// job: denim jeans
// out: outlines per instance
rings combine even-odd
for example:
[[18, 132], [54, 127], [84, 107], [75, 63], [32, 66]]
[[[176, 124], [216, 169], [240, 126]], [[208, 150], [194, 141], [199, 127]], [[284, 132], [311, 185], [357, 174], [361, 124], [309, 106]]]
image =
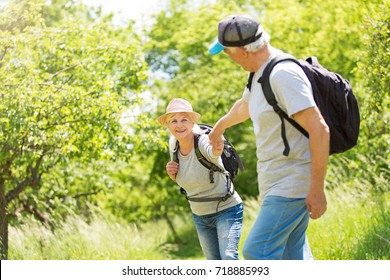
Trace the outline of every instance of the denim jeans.
[[264, 200], [257, 218], [245, 242], [243, 249], [243, 255], [245, 259], [286, 260], [295, 260], [312, 259], [311, 252], [306, 237], [306, 232], [309, 220], [309, 213], [307, 209], [306, 203], [304, 198], [300, 199], [295, 199], [276, 196], [267, 196]]
[[192, 213], [201, 248], [207, 260], [238, 260], [238, 246], [241, 235], [243, 216], [243, 205], [241, 202], [240, 204], [218, 212], [214, 214], [199, 216]]

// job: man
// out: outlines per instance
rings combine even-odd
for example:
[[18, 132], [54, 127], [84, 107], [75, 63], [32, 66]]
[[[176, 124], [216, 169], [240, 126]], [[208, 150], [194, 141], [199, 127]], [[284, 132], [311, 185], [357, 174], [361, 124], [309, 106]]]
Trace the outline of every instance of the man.
[[246, 88], [241, 99], [236, 102], [225, 116], [218, 120], [209, 136], [210, 143], [214, 146], [227, 128], [251, 118], [256, 139], [258, 161], [257, 166], [259, 190], [263, 200], [259, 215], [244, 244], [243, 253], [245, 259], [304, 259], [305, 241], [306, 232], [310, 218], [315, 219], [319, 218], [325, 213], [327, 206], [324, 184], [329, 152], [329, 129], [314, 101], [310, 83], [302, 69], [295, 62], [287, 61], [277, 64], [270, 75], [270, 83], [280, 107], [309, 133], [309, 139], [285, 121], [287, 139], [291, 149], [288, 156], [283, 155], [284, 145], [281, 135], [281, 120], [266, 100], [258, 80], [269, 61], [282, 51], [270, 46], [270, 37], [256, 19], [247, 15], [228, 16], [219, 22], [218, 31], [218, 38], [209, 48], [209, 52], [213, 55], [223, 51], [246, 71], [254, 73], [250, 89]]

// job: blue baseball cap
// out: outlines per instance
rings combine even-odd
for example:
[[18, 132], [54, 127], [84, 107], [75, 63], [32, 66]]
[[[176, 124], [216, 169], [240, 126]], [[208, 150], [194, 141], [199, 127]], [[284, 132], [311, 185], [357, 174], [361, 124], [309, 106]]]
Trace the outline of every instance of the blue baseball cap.
[[263, 28], [258, 21], [254, 18], [248, 15], [232, 15], [223, 19], [219, 22], [218, 29], [218, 38], [210, 45], [208, 50], [211, 55], [217, 54], [224, 50], [225, 47], [237, 47], [244, 46], [251, 43], [256, 41], [262, 36], [263, 32], [258, 33], [259, 27]]
[[209, 50], [208, 48], [210, 54], [213, 55], [217, 54], [224, 50], [225, 47], [219, 43], [218, 39], [217, 39], [209, 46]]

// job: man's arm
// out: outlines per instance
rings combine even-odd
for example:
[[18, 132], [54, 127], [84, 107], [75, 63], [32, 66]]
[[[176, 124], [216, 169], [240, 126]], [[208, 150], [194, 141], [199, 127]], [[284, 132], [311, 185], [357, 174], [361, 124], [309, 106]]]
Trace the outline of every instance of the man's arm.
[[306, 201], [311, 218], [316, 219], [322, 216], [325, 212], [327, 208], [327, 203], [324, 188], [326, 171], [328, 162], [330, 134], [329, 129], [326, 123], [317, 107], [313, 107], [294, 114], [293, 119], [299, 124], [309, 133], [309, 138], [311, 157], [311, 185]]
[[225, 130], [230, 127], [245, 121], [251, 116], [249, 116], [248, 103], [244, 100], [239, 98], [232, 107], [227, 114], [220, 118], [215, 125], [212, 131], [210, 132], [209, 137], [210, 143], [213, 147], [217, 147], [218, 141], [221, 137]]

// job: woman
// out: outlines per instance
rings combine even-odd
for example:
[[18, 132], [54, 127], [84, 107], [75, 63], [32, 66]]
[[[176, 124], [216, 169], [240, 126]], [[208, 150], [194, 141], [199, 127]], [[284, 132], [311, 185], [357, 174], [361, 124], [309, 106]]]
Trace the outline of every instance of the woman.
[[224, 173], [215, 172], [211, 181], [209, 171], [199, 161], [195, 153], [194, 145], [195, 137], [197, 136], [199, 150], [207, 160], [223, 168], [221, 156], [223, 149], [223, 138], [219, 141], [217, 147], [212, 147], [209, 143], [208, 136], [202, 133], [196, 124], [200, 118], [200, 114], [194, 112], [190, 103], [186, 99], [174, 98], [169, 104], [165, 113], [158, 118], [159, 123], [167, 127], [172, 135], [170, 139], [170, 151], [171, 159], [174, 158], [175, 149], [178, 149], [177, 156], [177, 162], [173, 160], [167, 163], [166, 168], [169, 177], [185, 190], [190, 205], [200, 244], [207, 260], [238, 260], [238, 246], [241, 234], [243, 215], [243, 203], [238, 193], [234, 191], [230, 192], [229, 186], [233, 187], [233, 183]]

